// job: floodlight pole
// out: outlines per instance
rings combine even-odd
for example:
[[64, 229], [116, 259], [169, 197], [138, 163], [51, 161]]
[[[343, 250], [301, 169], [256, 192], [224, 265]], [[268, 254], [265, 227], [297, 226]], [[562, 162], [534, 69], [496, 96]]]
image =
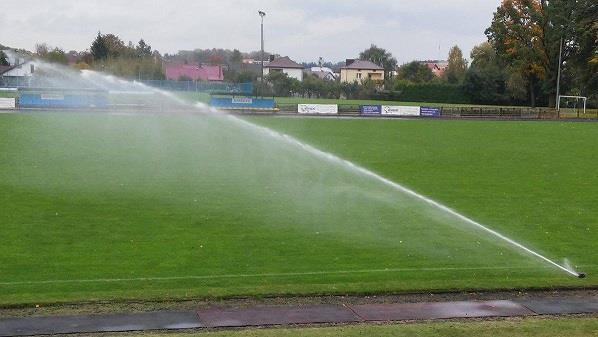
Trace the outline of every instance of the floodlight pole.
[[562, 58], [563, 42], [563, 38], [562, 35], [560, 41], [559, 62], [558, 67], [557, 82], [556, 105], [558, 117], [560, 120], [560, 82], [561, 72]]
[[261, 75], [260, 73], [261, 78], [260, 91], [261, 98], [263, 98], [264, 75], [264, 18], [267, 14], [263, 11], [258, 11], [259, 16], [260, 14], [261, 20], [261, 57], [260, 55], [261, 61]]

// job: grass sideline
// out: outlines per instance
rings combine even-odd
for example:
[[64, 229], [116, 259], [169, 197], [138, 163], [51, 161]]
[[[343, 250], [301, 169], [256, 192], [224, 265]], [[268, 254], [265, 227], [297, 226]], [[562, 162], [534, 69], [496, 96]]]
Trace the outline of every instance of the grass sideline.
[[306, 156], [270, 138], [258, 139], [225, 120], [192, 116], [139, 116], [63, 113], [32, 113], [1, 116], [0, 217], [4, 232], [0, 239], [0, 305], [107, 300], [152, 300], [206, 297], [317, 294], [376, 293], [478, 289], [596, 286], [595, 220], [597, 216], [592, 197], [598, 177], [592, 174], [598, 160], [592, 143], [598, 123], [558, 123], [368, 120], [333, 120], [263, 117], [250, 120], [285, 132], [325, 150], [330, 151], [422, 192], [557, 259], [568, 257], [590, 274], [584, 281], [564, 275], [416, 202], [317, 158]]
[[332, 104], [356, 106], [357, 107], [363, 105], [387, 105], [410, 106], [448, 107], [464, 107], [481, 106], [494, 107], [490, 105], [462, 104], [444, 103], [422, 102], [387, 101], [379, 100], [339, 99], [311, 98], [297, 97], [274, 97], [277, 104], [287, 105], [296, 104]]
[[527, 337], [560, 337], [565, 335], [569, 337], [580, 337], [597, 336], [598, 326], [597, 317], [535, 318], [524, 318], [497, 320], [426, 322], [395, 324], [386, 324], [372, 325], [368, 324], [331, 327], [318, 327], [306, 328], [302, 327], [281, 329], [277, 328], [237, 330], [210, 332], [171, 333], [152, 333], [111, 335], [115, 336], [181, 337], [205, 336], [210, 337], [255, 337], [260, 336], [267, 337], [272, 336], [285, 337], [360, 336], [398, 337], [403, 336], [427, 337], [438, 336], [465, 337], [469, 336], [508, 337], [514, 336]]
[[0, 90], [0, 98], [14, 98], [18, 97], [18, 93], [15, 91], [4, 91]]

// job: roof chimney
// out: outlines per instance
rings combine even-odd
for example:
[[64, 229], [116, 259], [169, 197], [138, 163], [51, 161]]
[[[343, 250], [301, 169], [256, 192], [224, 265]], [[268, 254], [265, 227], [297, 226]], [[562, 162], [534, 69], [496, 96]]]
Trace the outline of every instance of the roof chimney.
[[350, 66], [352, 64], [357, 60], [353, 59], [346, 59], [346, 66]]

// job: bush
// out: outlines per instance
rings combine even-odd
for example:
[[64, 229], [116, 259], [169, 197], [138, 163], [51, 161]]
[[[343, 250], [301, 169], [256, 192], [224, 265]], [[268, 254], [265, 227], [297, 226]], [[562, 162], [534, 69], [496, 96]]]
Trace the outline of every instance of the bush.
[[396, 81], [390, 90], [378, 92], [372, 98], [384, 100], [396, 100], [412, 102], [426, 102], [449, 103], [461, 103], [465, 104], [470, 103], [470, 99], [461, 85], [456, 85], [445, 83], [411, 83], [403, 81]]

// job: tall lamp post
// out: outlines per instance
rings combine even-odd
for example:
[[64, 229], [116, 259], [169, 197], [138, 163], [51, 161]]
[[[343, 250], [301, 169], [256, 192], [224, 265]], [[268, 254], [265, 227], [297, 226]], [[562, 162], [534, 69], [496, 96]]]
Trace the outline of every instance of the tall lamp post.
[[261, 71], [261, 75], [260, 94], [263, 99], [264, 74], [264, 18], [267, 14], [265, 12], [260, 10], [258, 13], [260, 15], [261, 19]]
[[560, 41], [559, 62], [558, 66], [557, 83], [556, 104], [558, 118], [560, 118], [560, 86], [561, 70], [562, 62], [563, 42], [563, 38], [562, 35]]

